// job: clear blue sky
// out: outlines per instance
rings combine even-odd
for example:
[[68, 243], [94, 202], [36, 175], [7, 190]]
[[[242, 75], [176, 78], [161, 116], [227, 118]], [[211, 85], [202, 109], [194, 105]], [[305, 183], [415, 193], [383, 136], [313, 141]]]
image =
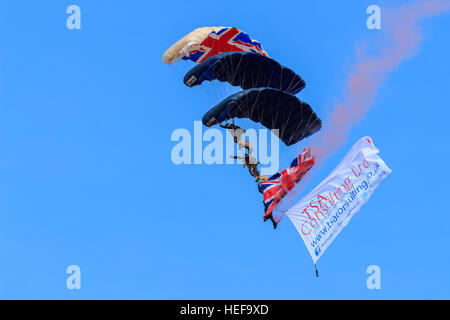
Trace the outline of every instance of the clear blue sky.
[[[355, 56], [355, 44], [368, 41], [382, 41], [382, 31], [370, 31], [365, 27], [367, 5], [389, 3], [382, 1], [313, 2], [309, 1], [197, 1], [195, 5], [185, 1], [85, 1], [15, 1], [0, 2], [0, 298], [115, 299], [198, 299], [431, 298], [450, 298], [450, 281], [448, 188], [450, 155], [448, 144], [450, 45], [448, 41], [450, 14], [423, 21], [424, 41], [420, 51], [386, 79], [368, 116], [353, 129], [347, 143], [315, 175], [306, 190], [318, 184], [336, 165], [357, 139], [369, 134], [393, 171], [319, 261], [321, 277], [316, 280], [311, 259], [298, 233], [287, 218], [275, 232], [269, 223], [263, 223], [261, 198], [247, 172], [238, 166], [175, 166], [170, 160], [172, 130], [191, 127], [211, 105], [181, 83], [183, 73], [191, 64], [182, 61], [176, 69], [161, 63], [162, 52], [181, 36], [199, 26], [223, 25], [240, 27], [262, 43], [271, 56], [300, 73], [309, 85], [301, 94], [323, 118], [340, 96]], [[372, 292], [366, 288], [366, 267], [375, 264], [382, 268], [382, 290]], [[66, 290], [66, 266], [78, 264], [82, 271], [82, 291]], [[66, 8], [75, 3], [82, 9], [82, 30], [66, 29]], [[286, 149], [285, 166], [295, 154]], [[309, 146], [306, 139], [299, 146]]]

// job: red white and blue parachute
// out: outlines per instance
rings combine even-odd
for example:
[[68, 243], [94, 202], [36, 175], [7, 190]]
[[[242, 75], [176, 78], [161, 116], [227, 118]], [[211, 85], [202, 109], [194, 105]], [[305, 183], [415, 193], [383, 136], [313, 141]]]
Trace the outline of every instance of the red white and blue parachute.
[[261, 43], [253, 39], [246, 33], [238, 29], [230, 27], [203, 27], [194, 30], [178, 41], [167, 50], [163, 56], [163, 61], [168, 64], [171, 64], [182, 59], [187, 60], [191, 60], [199, 63], [217, 54], [227, 52], [238, 52], [242, 51], [259, 53], [267, 57], [267, 53], [263, 49]]

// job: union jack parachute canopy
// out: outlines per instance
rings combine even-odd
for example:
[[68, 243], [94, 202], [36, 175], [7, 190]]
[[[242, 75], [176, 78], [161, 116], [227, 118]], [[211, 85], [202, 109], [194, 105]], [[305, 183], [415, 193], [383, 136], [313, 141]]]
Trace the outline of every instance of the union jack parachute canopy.
[[238, 29], [230, 27], [203, 27], [194, 30], [172, 45], [163, 55], [162, 59], [166, 64], [171, 64], [182, 59], [187, 60], [191, 60], [195, 62], [201, 62], [211, 57], [220, 53], [241, 51], [258, 53], [267, 56], [261, 45], [258, 41], [254, 40], [246, 33]]

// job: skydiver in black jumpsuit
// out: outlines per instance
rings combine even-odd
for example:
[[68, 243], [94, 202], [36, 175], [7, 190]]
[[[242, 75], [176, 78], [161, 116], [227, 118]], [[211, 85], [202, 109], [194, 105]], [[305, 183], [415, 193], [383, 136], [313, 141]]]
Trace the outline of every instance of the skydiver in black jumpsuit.
[[244, 169], [247, 165], [250, 174], [254, 177], [256, 178], [256, 182], [258, 182], [262, 179], [263, 180], [267, 180], [267, 177], [261, 175], [258, 168], [259, 162], [257, 162], [255, 158], [249, 156], [249, 154], [244, 154], [244, 157], [232, 156], [232, 158], [237, 159], [243, 159], [243, 165]]
[[249, 154], [252, 154], [252, 148], [251, 144], [247, 141], [241, 139], [242, 136], [245, 132], [245, 130], [234, 124], [234, 122], [232, 124], [228, 124], [228, 123], [224, 124], [220, 124], [220, 128], [221, 127], [225, 129], [228, 129], [233, 137], [234, 142], [238, 145], [239, 149], [245, 148]]

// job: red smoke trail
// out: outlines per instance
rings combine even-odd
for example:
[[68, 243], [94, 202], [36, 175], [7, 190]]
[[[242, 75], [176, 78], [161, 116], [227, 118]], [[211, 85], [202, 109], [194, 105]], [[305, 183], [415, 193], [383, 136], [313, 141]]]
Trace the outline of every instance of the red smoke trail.
[[[377, 57], [370, 57], [358, 55], [358, 59], [347, 81], [347, 87], [341, 102], [334, 106], [332, 113], [324, 123], [323, 129], [313, 139], [311, 143], [311, 149], [317, 160], [314, 170], [318, 168], [327, 158], [346, 143], [348, 134], [354, 125], [361, 121], [373, 106], [378, 90], [388, 74], [398, 69], [401, 63], [415, 55], [423, 38], [419, 24], [422, 19], [433, 17], [450, 10], [450, 0], [421, 0], [405, 4], [392, 11], [385, 9], [381, 9], [382, 28], [388, 39], [382, 44], [386, 45], [381, 48]], [[294, 191], [290, 193], [282, 205], [289, 208], [310, 180], [313, 172], [310, 172]], [[277, 221], [281, 220], [284, 213], [273, 215]], [[286, 211], [281, 208], [281, 212]]]
[[347, 82], [347, 89], [341, 102], [335, 106], [329, 120], [324, 122], [324, 128], [312, 142], [312, 148], [315, 155], [321, 163], [329, 156], [336, 151], [346, 143], [348, 134], [353, 126], [364, 118], [367, 113], [373, 106], [378, 90], [388, 74], [396, 70], [403, 61], [412, 57], [416, 53], [423, 38], [419, 23], [422, 19], [436, 16], [450, 10], [450, 1], [428, 0], [410, 2], [393, 11], [381, 10], [382, 29], [389, 38], [386, 42], [386, 46], [381, 49], [378, 57], [359, 57], [354, 69]]

